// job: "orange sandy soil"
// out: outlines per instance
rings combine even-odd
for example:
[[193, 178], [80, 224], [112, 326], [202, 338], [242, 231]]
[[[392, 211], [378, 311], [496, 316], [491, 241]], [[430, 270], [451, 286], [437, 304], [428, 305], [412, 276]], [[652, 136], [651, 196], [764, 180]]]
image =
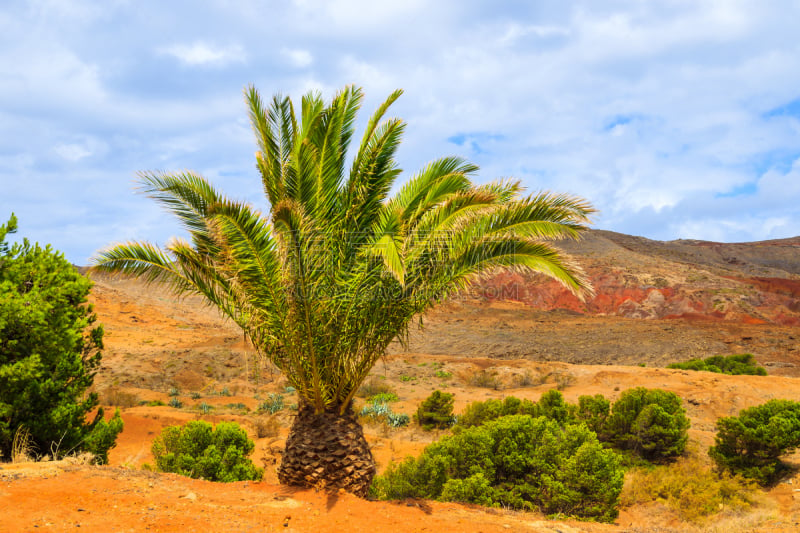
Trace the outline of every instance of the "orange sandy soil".
[[[92, 296], [107, 333], [103, 367], [96, 379], [96, 389], [107, 407], [119, 392], [137, 400], [122, 408], [125, 427], [109, 457], [110, 466], [90, 466], [73, 459], [57, 462], [0, 464], [0, 532], [39, 531], [215, 531], [357, 532], [410, 531], [652, 532], [705, 531], [800, 531], [800, 473], [764, 492], [763, 505], [739, 517], [723, 511], [710, 522], [698, 527], [681, 521], [675, 513], [659, 502], [623, 507], [614, 524], [550, 520], [541, 515], [439, 502], [375, 502], [327, 491], [297, 490], [278, 485], [275, 470], [292, 418], [287, 409], [275, 418], [278, 432], [271, 437], [256, 438], [257, 408], [269, 392], [284, 392], [286, 380], [263, 369], [257, 377], [251, 351], [235, 328], [192, 299], [179, 301], [129, 280], [99, 280]], [[412, 336], [411, 353], [396, 349], [373, 369], [375, 378], [390, 385], [400, 398], [392, 410], [410, 414], [435, 388], [455, 394], [457, 414], [470, 402], [511, 395], [535, 400], [560, 382], [566, 401], [576, 402], [579, 395], [599, 393], [615, 400], [623, 390], [638, 386], [665, 388], [681, 396], [691, 421], [690, 440], [701, 458], [713, 440], [715, 420], [776, 397], [800, 401], [797, 342], [800, 329], [729, 324], [717, 329], [684, 321], [642, 321], [529, 313], [513, 305], [498, 304], [479, 310], [467, 307], [432, 315], [427, 324], [436, 337]], [[150, 446], [163, 427], [199, 418], [214, 422], [231, 419], [240, 422], [257, 444], [252, 460], [266, 471], [263, 482], [220, 484], [142, 470], [140, 466], [151, 461]], [[603, 352], [601, 364], [570, 364], [554, 347], [549, 361], [502, 346], [489, 336], [501, 331], [512, 340], [543, 330], [568, 342], [570, 329], [579, 331], [581, 344], [613, 334], [607, 344], [626, 347], [625, 361], [635, 356], [638, 345], [647, 367], [612, 365]], [[675, 357], [664, 349], [669, 338], [699, 350], [730, 346], [734, 352], [747, 343], [762, 348], [772, 362], [769, 377], [729, 376], [654, 368]], [[428, 444], [447, 433], [426, 433], [415, 427], [395, 429], [366, 424], [365, 431], [380, 471], [393, 461], [417, 454]], [[139, 401], [167, 400], [170, 387], [179, 387], [184, 408], [138, 406]], [[501, 390], [473, 387], [469, 379], [483, 370], [495, 374]], [[215, 406], [211, 415], [201, 415], [197, 407], [200, 401]], [[458, 330], [448, 351], [444, 331]], [[523, 388], [517, 380], [523, 376], [533, 377]], [[286, 404], [296, 402], [296, 395], [286, 394]], [[446, 379], [435, 376], [439, 370], [452, 374]], [[620, 332], [630, 324], [628, 339]], [[218, 394], [227, 387], [232, 396]], [[249, 409], [229, 407], [241, 403]]]

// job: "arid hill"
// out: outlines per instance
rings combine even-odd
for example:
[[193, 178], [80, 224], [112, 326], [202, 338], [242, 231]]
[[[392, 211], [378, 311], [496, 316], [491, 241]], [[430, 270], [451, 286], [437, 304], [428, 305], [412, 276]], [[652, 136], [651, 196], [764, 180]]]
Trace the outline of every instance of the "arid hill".
[[[368, 502], [351, 496], [293, 490], [277, 485], [275, 470], [293, 412], [286, 408], [265, 433], [259, 406], [269, 393], [284, 395], [287, 407], [297, 399], [274, 369], [260, 361], [237, 329], [194, 296], [179, 301], [162, 288], [126, 278], [94, 276], [93, 303], [106, 330], [104, 360], [95, 385], [105, 406], [121, 408], [126, 426], [105, 468], [69, 463], [0, 464], [0, 531], [74, 531], [76, 526], [88, 531], [248, 531], [502, 531], [561, 532], [797, 531], [800, 523], [797, 471], [759, 496], [761, 503], [746, 515], [721, 510], [713, 522], [700, 525], [685, 522], [662, 502], [624, 504], [615, 525], [552, 520], [540, 515], [436, 502]], [[536, 400], [546, 391], [557, 387], [571, 403], [584, 394], [602, 394], [613, 400], [628, 388], [640, 386], [664, 388], [680, 395], [691, 421], [690, 454], [708, 466], [707, 447], [713, 443], [715, 420], [776, 397], [800, 401], [800, 239], [743, 244], [721, 244], [690, 241], [660, 242], [595, 230], [582, 241], [565, 246], [592, 276], [597, 294], [583, 303], [549, 281], [506, 273], [496, 276], [423, 316], [424, 329], [413, 328], [407, 345], [394, 344], [371, 378], [392, 388], [400, 398], [393, 410], [410, 414], [435, 388], [455, 394], [457, 413], [472, 401], [509, 395]], [[255, 461], [267, 469], [264, 482], [226, 485], [143, 471], [140, 466], [151, 461], [150, 444], [163, 427], [195, 419], [239, 421], [256, 442]], [[365, 432], [381, 471], [443, 435], [413, 427], [397, 429], [367, 424]], [[769, 376], [733, 376], [665, 369], [666, 364], [699, 356], [751, 352], [767, 368]], [[145, 403], [167, 403], [173, 393], [183, 407]], [[800, 457], [788, 458], [800, 466]]]

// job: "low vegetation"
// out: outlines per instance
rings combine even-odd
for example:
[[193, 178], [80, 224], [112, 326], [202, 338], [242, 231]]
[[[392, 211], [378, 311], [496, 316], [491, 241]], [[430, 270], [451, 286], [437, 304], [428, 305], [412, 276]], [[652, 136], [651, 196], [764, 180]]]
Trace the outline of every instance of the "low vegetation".
[[561, 393], [556, 390], [546, 391], [538, 402], [508, 396], [503, 401], [494, 399], [469, 404], [458, 419], [457, 428], [466, 428], [480, 425], [500, 417], [517, 414], [527, 414], [535, 417], [542, 416], [562, 424], [581, 422], [598, 435], [599, 439], [619, 450], [624, 450], [649, 461], [657, 461], [676, 457], [682, 453], [688, 440], [689, 423], [679, 397], [673, 393], [657, 389], [634, 388], [624, 392], [613, 405], [602, 395], [580, 397], [577, 406], [565, 402]]
[[197, 420], [188, 422], [185, 426], [168, 426], [152, 444], [151, 450], [156, 462], [155, 468], [159, 471], [176, 473], [194, 478], [200, 478], [212, 481], [229, 482], [262, 479], [263, 469], [256, 467], [248, 457], [253, 451], [255, 446], [252, 440], [248, 439], [246, 432], [237, 424], [232, 422], [220, 422], [215, 429], [207, 422]]
[[712, 372], [733, 375], [759, 375], [763, 376], [767, 375], [766, 369], [758, 365], [753, 355], [748, 353], [725, 356], [714, 356], [704, 359], [694, 359], [681, 363], [675, 363], [668, 365], [668, 368], [677, 369]]
[[603, 448], [596, 436], [583, 425], [563, 425], [543, 417], [536, 418], [526, 415], [511, 415], [478, 426], [467, 428], [455, 435], [446, 437], [427, 447], [418, 459], [408, 458], [400, 464], [390, 465], [385, 474], [376, 478], [372, 494], [383, 499], [397, 499], [411, 497], [463, 502], [525, 510], [538, 510], [550, 515], [557, 514], [611, 522], [617, 515], [618, 498], [623, 484], [623, 472], [616, 454]]
[[626, 474], [626, 484], [621, 497], [623, 505], [643, 504], [653, 502], [663, 502], [679, 515], [682, 520], [700, 524], [708, 523], [708, 518], [724, 510], [731, 512], [745, 512], [759, 502], [757, 488], [754, 483], [739, 476], [732, 476], [728, 474], [717, 475], [695, 457], [680, 460], [668, 466], [662, 465], [631, 468]]

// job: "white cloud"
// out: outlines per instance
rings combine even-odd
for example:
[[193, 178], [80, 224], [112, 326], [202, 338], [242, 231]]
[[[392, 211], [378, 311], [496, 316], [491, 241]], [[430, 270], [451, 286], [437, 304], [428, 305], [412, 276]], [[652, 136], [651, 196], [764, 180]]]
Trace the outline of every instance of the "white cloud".
[[313, 62], [313, 56], [308, 50], [300, 49], [289, 49], [285, 48], [281, 50], [282, 55], [287, 58], [292, 65], [298, 68], [304, 68], [310, 66]]
[[68, 161], [76, 162], [89, 156], [93, 153], [81, 144], [57, 144], [54, 149], [57, 154]]
[[215, 46], [205, 42], [197, 41], [190, 44], [178, 44], [158, 49], [158, 53], [171, 56], [183, 63], [190, 66], [199, 66], [203, 65], [216, 66], [222, 66], [239, 62], [245, 62], [246, 59], [244, 50], [240, 45], [236, 44], [224, 47]]

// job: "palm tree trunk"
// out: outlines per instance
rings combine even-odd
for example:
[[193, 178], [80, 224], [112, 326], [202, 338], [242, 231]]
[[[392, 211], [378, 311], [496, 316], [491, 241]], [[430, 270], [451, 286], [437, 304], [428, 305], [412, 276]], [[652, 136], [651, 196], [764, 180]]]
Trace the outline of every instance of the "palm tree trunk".
[[369, 447], [364, 437], [362, 428], [352, 410], [352, 403], [343, 415], [338, 414], [338, 410], [327, 411], [321, 414], [315, 414], [314, 409], [301, 399], [298, 414], [290, 430], [281, 464], [278, 470], [279, 481], [284, 484], [318, 488], [342, 488], [358, 496], [365, 497], [376, 471], [375, 463]]

